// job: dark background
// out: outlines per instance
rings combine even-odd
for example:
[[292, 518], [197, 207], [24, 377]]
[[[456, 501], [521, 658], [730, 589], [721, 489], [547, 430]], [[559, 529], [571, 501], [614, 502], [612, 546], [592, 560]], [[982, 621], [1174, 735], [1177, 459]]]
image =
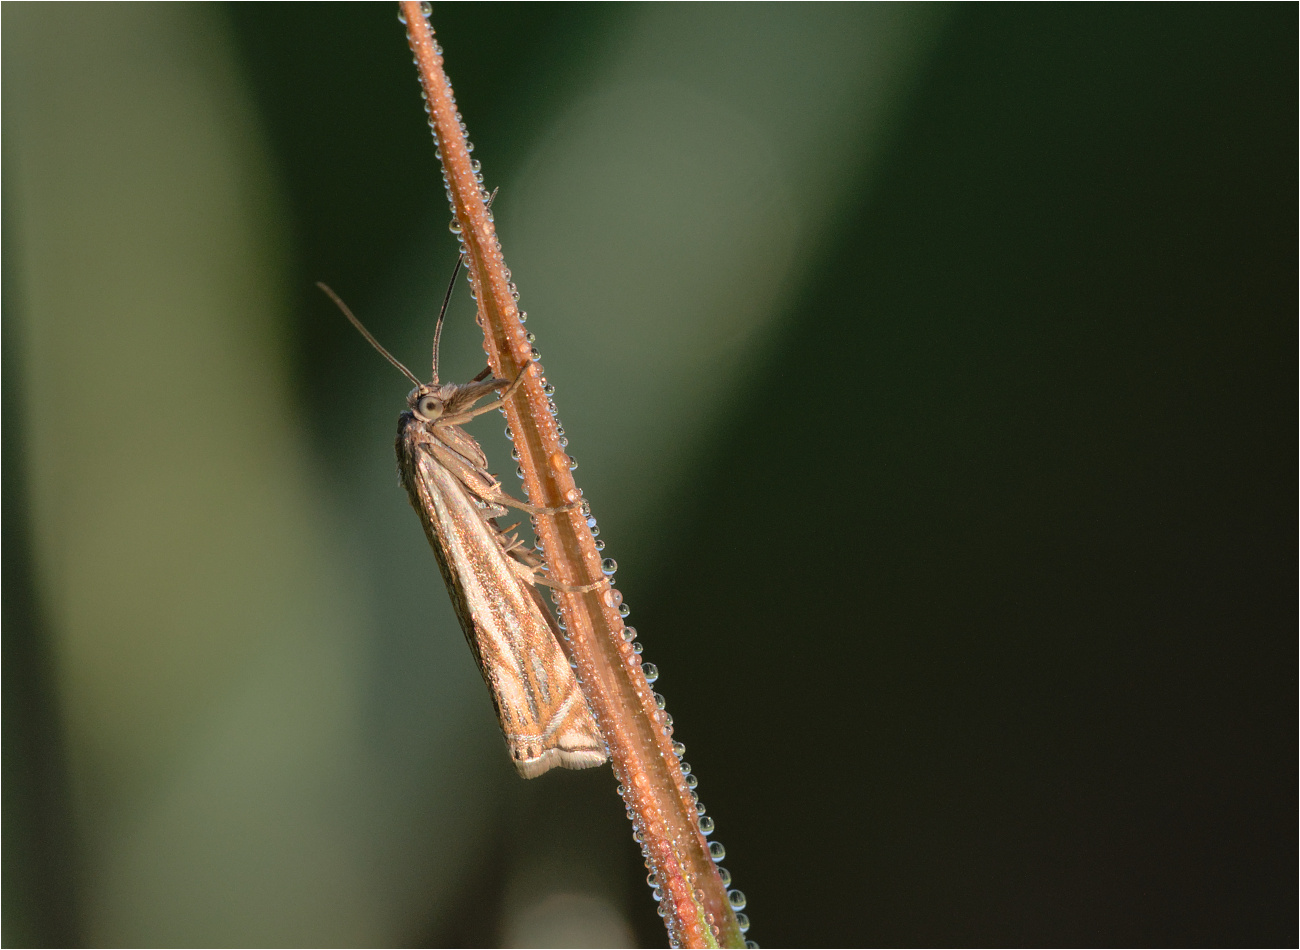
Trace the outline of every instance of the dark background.
[[[1293, 945], [1296, 941], [1296, 12], [1294, 6], [976, 6], [953, 9], [870, 187], [841, 195], [845, 215], [735, 402], [707, 439], [690, 487], [660, 514], [651, 567], [620, 580], [664, 674], [675, 718], [763, 945]], [[371, 6], [232, 5], [227, 10], [289, 202], [298, 296], [293, 349], [302, 378], [331, 378], [310, 416], [322, 457], [346, 451], [345, 417], [368, 359], [343, 321], [322, 322], [310, 283], [325, 273], [363, 300], [424, 219], [443, 214], [425, 128], [411, 120], [411, 69], [400, 30]], [[23, 443], [5, 415], [5, 916], [23, 887], [33, 945], [77, 940], [66, 815], [59, 778], [49, 693], [40, 689], [40, 622], [24, 606], [22, 511], [13, 462]], [[584, 64], [584, 49], [625, 12], [601, 5], [438, 5], [437, 29], [456, 52], [456, 91], [484, 163], [501, 179], [552, 117], [530, 105]], [[512, 843], [504, 831], [463, 888], [461, 915], [414, 941], [469, 945], [494, 939], [490, 915]], [[635, 870], [628, 905], [641, 942], [657, 946], [663, 934]], [[612, 795], [582, 803], [619, 816]], [[573, 822], [552, 803], [538, 820]]]

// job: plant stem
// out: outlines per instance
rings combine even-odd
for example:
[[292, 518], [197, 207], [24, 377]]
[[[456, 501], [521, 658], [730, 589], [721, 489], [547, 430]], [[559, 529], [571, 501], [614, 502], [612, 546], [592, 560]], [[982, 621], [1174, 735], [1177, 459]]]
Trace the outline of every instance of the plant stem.
[[[637, 655], [624, 638], [620, 594], [607, 582], [588, 593], [559, 593], [557, 600], [569, 639], [562, 641], [605, 739], [636, 834], [663, 897], [660, 905], [672, 944], [687, 947], [744, 947], [744, 940], [709, 848], [669, 730]], [[505, 406], [531, 504], [557, 508], [581, 501], [544, 389], [543, 369], [525, 335], [514, 291], [468, 143], [427, 14], [428, 4], [401, 2], [401, 8], [426, 101], [475, 297], [490, 367], [498, 378], [511, 379], [532, 363], [525, 382]], [[584, 509], [536, 517], [535, 524], [553, 579], [572, 588], [606, 581]]]

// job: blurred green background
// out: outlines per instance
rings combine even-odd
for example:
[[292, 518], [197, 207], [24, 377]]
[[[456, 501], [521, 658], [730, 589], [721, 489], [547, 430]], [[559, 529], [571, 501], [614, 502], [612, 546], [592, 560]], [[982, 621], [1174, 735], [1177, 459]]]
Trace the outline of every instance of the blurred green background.
[[[437, 5], [433, 19], [489, 187], [501, 186], [495, 218], [603, 536], [733, 872], [762, 945], [1276, 945], [1296, 942], [1296, 7], [1276, 6]], [[4, 941], [5, 945], [662, 945], [664, 937], [608, 770], [516, 780], [423, 536], [396, 480], [391, 439], [407, 387], [311, 285], [330, 282], [395, 354], [425, 376], [433, 317], [456, 251], [403, 31], [387, 5], [6, 5], [3, 9], [3, 597]], [[445, 377], [468, 379], [484, 362], [462, 283], [444, 343]], [[502, 474], [513, 470], [495, 415], [472, 425]]]

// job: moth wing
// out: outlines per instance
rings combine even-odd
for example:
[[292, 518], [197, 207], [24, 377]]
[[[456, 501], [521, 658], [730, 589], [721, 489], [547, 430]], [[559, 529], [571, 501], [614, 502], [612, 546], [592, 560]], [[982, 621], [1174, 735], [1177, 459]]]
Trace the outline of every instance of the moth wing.
[[559, 643], [555, 622], [536, 588], [524, 581], [510, 563], [502, 533], [484, 518], [482, 508], [456, 475], [419, 447], [420, 440], [429, 438], [415, 420], [405, 414], [397, 448], [402, 479], [434, 551], [463, 630], [489, 690], [514, 763], [522, 776], [530, 779], [556, 766], [577, 769], [600, 765], [607, 759], [604, 740]]

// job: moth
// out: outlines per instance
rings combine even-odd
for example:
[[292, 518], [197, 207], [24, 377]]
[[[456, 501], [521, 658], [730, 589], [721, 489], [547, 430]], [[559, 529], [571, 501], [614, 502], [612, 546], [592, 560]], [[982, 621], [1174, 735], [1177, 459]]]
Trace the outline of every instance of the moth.
[[[489, 470], [481, 447], [461, 426], [475, 417], [499, 407], [522, 385], [528, 365], [511, 381], [491, 377], [487, 368], [467, 384], [439, 382], [438, 361], [441, 332], [452, 287], [448, 291], [435, 327], [431, 382], [423, 383], [376, 340], [329, 287], [319, 284], [372, 346], [414, 384], [399, 419], [396, 449], [400, 477], [432, 548], [468, 644], [487, 686], [514, 765], [523, 778], [533, 778], [555, 767], [581, 769], [601, 765], [607, 758], [605, 743], [571, 667], [558, 642], [559, 629], [539, 590], [538, 584], [572, 590], [545, 578], [543, 561], [516, 536], [496, 522], [511, 507], [536, 515], [568, 510], [535, 507], [510, 497]], [[491, 402], [477, 406], [481, 399], [495, 395]]]

